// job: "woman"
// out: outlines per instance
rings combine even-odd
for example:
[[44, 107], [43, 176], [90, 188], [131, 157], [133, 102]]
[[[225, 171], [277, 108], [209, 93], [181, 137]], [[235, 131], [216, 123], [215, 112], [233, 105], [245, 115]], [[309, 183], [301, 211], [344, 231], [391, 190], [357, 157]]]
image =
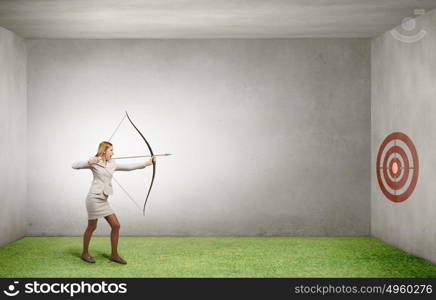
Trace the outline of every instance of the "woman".
[[119, 165], [111, 158], [113, 154], [113, 147], [110, 142], [102, 141], [99, 145], [97, 154], [86, 161], [80, 161], [73, 163], [72, 168], [77, 169], [90, 169], [93, 174], [93, 180], [86, 199], [86, 205], [88, 216], [88, 225], [83, 237], [83, 252], [81, 257], [84, 261], [95, 264], [95, 260], [89, 255], [88, 248], [93, 231], [96, 229], [98, 218], [104, 217], [111, 226], [111, 245], [112, 251], [109, 260], [122, 264], [128, 263], [118, 255], [117, 248], [120, 226], [116, 215], [111, 208], [107, 200], [109, 195], [113, 193], [111, 181], [114, 171], [129, 171], [137, 169], [142, 169], [153, 164], [156, 158], [153, 156], [146, 162]]

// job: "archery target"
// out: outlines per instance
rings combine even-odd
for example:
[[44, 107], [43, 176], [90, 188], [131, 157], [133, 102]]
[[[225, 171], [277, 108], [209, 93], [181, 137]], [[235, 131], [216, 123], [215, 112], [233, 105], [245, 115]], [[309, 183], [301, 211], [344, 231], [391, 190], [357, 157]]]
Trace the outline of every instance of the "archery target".
[[376, 170], [378, 183], [384, 195], [390, 200], [394, 202], [402, 202], [409, 198], [415, 187], [418, 179], [419, 167], [418, 157], [415, 146], [409, 137], [403, 133], [399, 132], [394, 132], [387, 136], [381, 144], [377, 155]]

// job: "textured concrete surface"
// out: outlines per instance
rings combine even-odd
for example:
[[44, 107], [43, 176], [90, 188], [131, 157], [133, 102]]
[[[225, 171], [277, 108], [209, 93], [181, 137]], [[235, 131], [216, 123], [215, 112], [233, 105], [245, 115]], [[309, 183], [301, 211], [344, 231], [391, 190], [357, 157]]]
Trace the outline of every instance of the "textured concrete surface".
[[[85, 197], [92, 179], [90, 170], [72, 170], [71, 163], [75, 160], [86, 159], [96, 152], [98, 143], [111, 135], [126, 109], [157, 153], [174, 152], [174, 156], [159, 159], [155, 183], [147, 204], [145, 218], [114, 182], [115, 193], [109, 200], [120, 219], [122, 235], [240, 235], [369, 236], [370, 158], [370, 39], [219, 40], [28, 40], [28, 84], [29, 125], [28, 140], [33, 149], [29, 154], [29, 220], [27, 229], [28, 235], [81, 235], [86, 225]], [[145, 153], [145, 145], [127, 122], [122, 125], [112, 140], [116, 155], [132, 155]], [[150, 180], [151, 168], [145, 170], [115, 173], [116, 177], [137, 202], [142, 204]], [[96, 234], [107, 234], [110, 228], [102, 218]]]
[[395, 27], [403, 18], [413, 16], [415, 9], [431, 9], [436, 7], [436, 0], [276, 0], [272, 1], [254, 0], [247, 1], [239, 0], [190, 0], [186, 1], [160, 0], [131, 0], [127, 1], [109, 0], [1, 0], [0, 5], [0, 25], [13, 31], [26, 38], [186, 38], [247, 38], [344, 37], [352, 38], [361, 37], [373, 37]]
[[[372, 137], [371, 180], [372, 186], [371, 209], [371, 234], [376, 237], [415, 255], [425, 258], [436, 264], [436, 183], [436, 158], [435, 154], [436, 144], [436, 100], [436, 9], [418, 18], [414, 30], [405, 31], [400, 25], [395, 32], [388, 32], [373, 40], [372, 45]], [[408, 135], [414, 143], [418, 152], [420, 169], [418, 181], [414, 192], [408, 200], [398, 203], [391, 202], [383, 195], [377, 181], [375, 168], [377, 152], [381, 143], [386, 136], [393, 131], [401, 131]], [[413, 36], [419, 37], [419, 32], [425, 33], [424, 37], [414, 42], [404, 42], [413, 40]], [[403, 41], [399, 39], [398, 33], [404, 34]]]
[[0, 28], [0, 150], [0, 167], [1, 165], [0, 180], [0, 247], [25, 235], [25, 218], [27, 179], [26, 179], [27, 139], [26, 133], [27, 127], [26, 70], [26, 49], [24, 40], [7, 30]]

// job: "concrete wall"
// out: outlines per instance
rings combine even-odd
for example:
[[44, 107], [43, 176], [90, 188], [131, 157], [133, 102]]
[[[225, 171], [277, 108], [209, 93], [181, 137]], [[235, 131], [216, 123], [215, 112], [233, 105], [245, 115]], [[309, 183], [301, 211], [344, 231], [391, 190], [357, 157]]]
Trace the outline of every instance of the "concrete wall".
[[[422, 257], [436, 263], [436, 167], [436, 116], [436, 9], [416, 19], [417, 25], [414, 30], [405, 31], [403, 27], [396, 28], [394, 32], [388, 32], [372, 40], [372, 117], [371, 182], [372, 186], [371, 207], [371, 235], [415, 255]], [[408, 135], [412, 140], [418, 152], [419, 164], [418, 182], [413, 193], [407, 200], [398, 203], [388, 200], [383, 194], [377, 182], [376, 173], [376, 158], [380, 145], [386, 136], [395, 131], [400, 131]], [[413, 37], [419, 37], [420, 32], [425, 34], [421, 39], [411, 42]]]
[[23, 236], [25, 232], [26, 184], [26, 174], [27, 144], [26, 140], [27, 122], [26, 75], [26, 49], [24, 40], [13, 33], [1, 27], [0, 28], [0, 150], [0, 164], [1, 168], [0, 177], [0, 247]]
[[[158, 154], [168, 152], [176, 155], [158, 160], [156, 180], [147, 204], [146, 217], [114, 182], [115, 194], [108, 199], [121, 223], [121, 235], [256, 235], [369, 236], [370, 208], [370, 39], [291, 39], [223, 40], [27, 40], [29, 82], [28, 92], [29, 118], [29, 178], [28, 235], [81, 235], [87, 224], [85, 197], [92, 179], [90, 170], [72, 170], [71, 163], [76, 160], [85, 160], [96, 153], [98, 142], [109, 138], [126, 108]], [[152, 171], [150, 167], [145, 170], [115, 173], [115, 177], [142, 207]], [[116, 155], [132, 155], [146, 153], [144, 143], [128, 123], [124, 122], [112, 140]], [[95, 234], [108, 234], [109, 228], [103, 218]]]

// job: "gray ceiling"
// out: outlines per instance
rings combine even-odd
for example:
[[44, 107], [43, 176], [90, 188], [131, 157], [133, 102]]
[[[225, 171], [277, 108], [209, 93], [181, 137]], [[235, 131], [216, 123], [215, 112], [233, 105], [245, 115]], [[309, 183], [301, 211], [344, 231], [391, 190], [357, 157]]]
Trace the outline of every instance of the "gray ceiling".
[[306, 37], [372, 37], [388, 30], [401, 23], [402, 18], [414, 16], [414, 9], [423, 9], [427, 11], [436, 7], [436, 0], [269, 0], [153, 0], [0, 0], [0, 26], [8, 29], [25, 38], [283, 38]]

